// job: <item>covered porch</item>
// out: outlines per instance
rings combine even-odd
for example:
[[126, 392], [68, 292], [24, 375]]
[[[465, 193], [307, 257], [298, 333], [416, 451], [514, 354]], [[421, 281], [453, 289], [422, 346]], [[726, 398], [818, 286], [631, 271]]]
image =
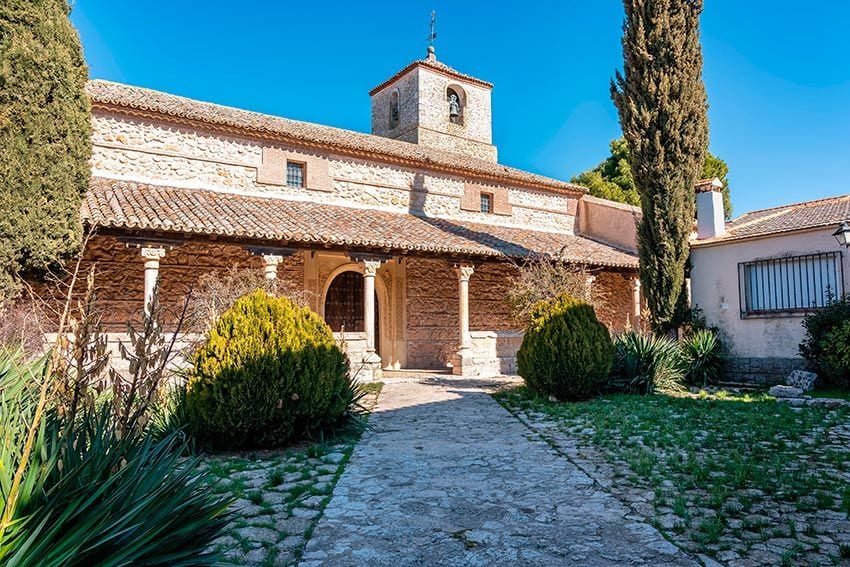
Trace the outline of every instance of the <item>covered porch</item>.
[[512, 316], [504, 298], [523, 258], [543, 253], [594, 268], [587, 286], [602, 285], [613, 289], [608, 323], [616, 328], [640, 325], [640, 293], [635, 256], [597, 241], [568, 233], [557, 233], [295, 201], [96, 179], [83, 207], [84, 219], [98, 234], [85, 254], [83, 263], [97, 263], [105, 288], [102, 297], [111, 305], [109, 317], [114, 329], [137, 317], [158, 287], [161, 303], [176, 305], [204, 274], [233, 268], [257, 270], [282, 293], [295, 292], [327, 321], [348, 354], [352, 367], [367, 378], [379, 378], [383, 369], [448, 369], [461, 376], [515, 373], [515, 355], [522, 338], [521, 326]]

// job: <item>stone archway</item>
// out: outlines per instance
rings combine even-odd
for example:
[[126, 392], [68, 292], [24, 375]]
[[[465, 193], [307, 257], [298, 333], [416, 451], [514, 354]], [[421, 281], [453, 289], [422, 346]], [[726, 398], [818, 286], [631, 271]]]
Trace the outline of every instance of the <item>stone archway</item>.
[[[325, 281], [320, 304], [320, 314], [334, 332], [340, 332], [344, 326], [345, 332], [364, 332], [363, 307], [364, 298], [363, 283], [363, 266], [359, 263], [346, 263], [338, 267], [330, 273]], [[375, 351], [380, 356], [384, 367], [390, 363], [391, 335], [389, 325], [393, 324], [389, 312], [389, 298], [386, 284], [381, 277], [375, 277]]]

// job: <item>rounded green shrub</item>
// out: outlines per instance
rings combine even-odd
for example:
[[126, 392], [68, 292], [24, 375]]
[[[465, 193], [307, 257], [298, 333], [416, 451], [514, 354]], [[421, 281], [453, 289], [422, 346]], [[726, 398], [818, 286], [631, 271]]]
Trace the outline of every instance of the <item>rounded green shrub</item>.
[[841, 298], [833, 298], [827, 306], [806, 316], [803, 321], [805, 336], [799, 348], [800, 353], [806, 360], [809, 368], [818, 374], [819, 381], [842, 388], [850, 388], [850, 343], [847, 339], [850, 329], [846, 326], [850, 318], [850, 294]]
[[532, 319], [517, 355], [518, 371], [530, 389], [542, 395], [553, 396], [560, 400], [582, 400], [597, 394], [605, 384], [612, 365], [614, 349], [610, 335], [606, 327], [598, 321], [593, 306], [565, 294], [548, 303], [540, 301], [532, 311]]
[[828, 383], [843, 389], [850, 389], [850, 320], [847, 320], [827, 331], [819, 343], [823, 354], [820, 363], [821, 370]]
[[277, 446], [300, 434], [332, 425], [346, 413], [353, 396], [346, 358], [335, 342], [330, 328], [317, 314], [283, 297], [273, 297], [260, 289], [238, 299], [231, 308], [224, 312], [208, 333], [204, 343], [195, 354], [194, 365], [187, 384], [186, 407], [190, 430], [202, 443], [219, 448], [260, 447]]

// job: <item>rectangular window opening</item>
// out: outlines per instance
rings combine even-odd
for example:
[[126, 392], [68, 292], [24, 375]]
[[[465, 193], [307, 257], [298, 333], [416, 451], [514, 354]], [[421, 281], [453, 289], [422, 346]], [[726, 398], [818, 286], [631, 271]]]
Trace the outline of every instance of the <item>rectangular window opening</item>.
[[481, 193], [480, 198], [480, 211], [483, 213], [492, 213], [492, 205], [493, 195], [489, 193]]
[[840, 252], [827, 252], [738, 263], [740, 309], [741, 317], [789, 316], [806, 313], [825, 307], [832, 301], [843, 296], [844, 292], [842, 256]]
[[286, 174], [287, 172], [286, 182], [287, 186], [295, 188], [303, 188], [305, 176], [304, 177], [305, 164], [296, 162], [287, 161]]

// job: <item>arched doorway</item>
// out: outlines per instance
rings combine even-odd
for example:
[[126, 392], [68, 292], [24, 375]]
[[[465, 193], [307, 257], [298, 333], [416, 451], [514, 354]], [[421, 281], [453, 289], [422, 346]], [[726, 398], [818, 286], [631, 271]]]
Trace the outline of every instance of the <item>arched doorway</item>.
[[[326, 292], [324, 306], [324, 319], [334, 332], [364, 332], [364, 298], [363, 275], [355, 271], [343, 271], [333, 279]], [[375, 297], [375, 346], [376, 352], [380, 353], [380, 328], [379, 305], [377, 291]]]

